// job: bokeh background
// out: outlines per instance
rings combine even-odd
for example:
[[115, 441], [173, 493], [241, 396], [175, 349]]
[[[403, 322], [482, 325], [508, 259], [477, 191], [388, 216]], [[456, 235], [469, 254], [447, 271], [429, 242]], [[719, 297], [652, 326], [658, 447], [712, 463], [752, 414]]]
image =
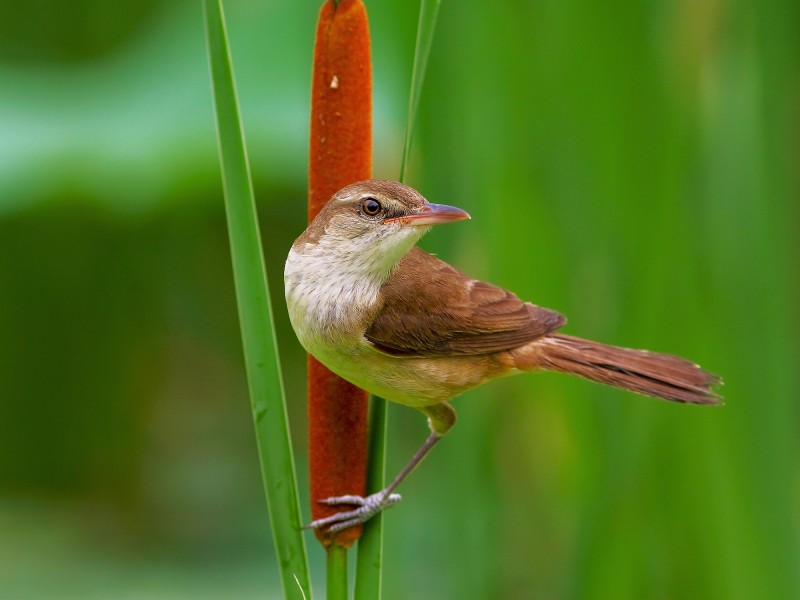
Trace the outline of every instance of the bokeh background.
[[[458, 400], [459, 426], [403, 487], [405, 501], [386, 516], [385, 598], [787, 599], [800, 597], [798, 426], [799, 367], [800, 5], [794, 0], [519, 1], [443, 3], [419, 117], [409, 180], [432, 200], [463, 206], [474, 220], [433, 232], [422, 245], [469, 272], [570, 316], [566, 331], [614, 343], [686, 355], [724, 376], [727, 405], [716, 409], [667, 404], [552, 374], [500, 381]], [[280, 596], [261, 487], [238, 336], [199, 0], [121, 2], [37, 0], [0, 3], [0, 596], [4, 598], [260, 598]], [[304, 225], [310, 67], [317, 0], [229, 0], [226, 9], [266, 248], [306, 515], [304, 356], [289, 327], [282, 297], [282, 260]], [[370, 2], [375, 78], [375, 175], [398, 177], [418, 8], [415, 2]], [[427, 433], [423, 418], [411, 410], [391, 408], [389, 470], [398, 469]], [[322, 551], [310, 544], [317, 591], [322, 592]]]

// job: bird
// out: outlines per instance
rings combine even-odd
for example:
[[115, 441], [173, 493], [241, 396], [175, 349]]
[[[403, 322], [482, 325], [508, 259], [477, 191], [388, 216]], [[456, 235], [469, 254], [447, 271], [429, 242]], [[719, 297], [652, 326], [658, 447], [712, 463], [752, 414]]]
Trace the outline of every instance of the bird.
[[688, 360], [672, 355], [613, 346], [557, 332], [567, 321], [560, 313], [524, 301], [512, 292], [470, 277], [415, 245], [435, 225], [471, 219], [461, 208], [430, 202], [414, 188], [395, 181], [373, 179], [353, 183], [336, 192], [290, 248], [284, 270], [285, 294], [290, 321], [303, 348], [334, 373], [376, 396], [416, 409], [427, 417], [430, 433], [423, 444], [385, 489], [365, 497], [348, 495], [317, 500], [325, 504], [352, 508], [309, 523], [309, 527], [333, 533], [365, 522], [379, 512], [401, 501], [395, 490], [454, 425], [457, 416], [449, 401], [458, 395], [497, 378], [534, 371], [556, 371], [649, 396], [681, 403], [716, 405], [722, 398], [714, 389], [722, 379]]

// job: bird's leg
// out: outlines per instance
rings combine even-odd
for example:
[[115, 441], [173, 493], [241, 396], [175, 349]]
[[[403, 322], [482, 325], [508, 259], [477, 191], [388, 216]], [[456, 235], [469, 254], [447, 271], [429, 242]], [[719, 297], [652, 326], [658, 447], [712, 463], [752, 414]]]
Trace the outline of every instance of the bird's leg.
[[387, 487], [380, 491], [365, 497], [350, 495], [327, 498], [318, 502], [332, 506], [347, 505], [358, 506], [354, 510], [342, 512], [311, 522], [306, 528], [324, 529], [331, 534], [365, 522], [383, 510], [399, 502], [403, 497], [393, 492], [408, 475], [418, 466], [433, 447], [449, 430], [456, 421], [456, 412], [447, 402], [429, 407], [418, 409], [427, 415], [431, 432], [425, 441]]

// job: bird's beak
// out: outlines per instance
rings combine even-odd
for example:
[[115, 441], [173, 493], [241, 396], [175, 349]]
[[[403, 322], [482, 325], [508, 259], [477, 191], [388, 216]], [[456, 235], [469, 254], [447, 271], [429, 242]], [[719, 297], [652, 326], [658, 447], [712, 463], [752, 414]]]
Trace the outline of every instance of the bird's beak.
[[410, 224], [415, 226], [440, 224], [463, 220], [472, 218], [467, 212], [459, 208], [441, 204], [426, 203], [421, 207], [410, 214], [385, 220], [384, 223], [388, 223], [397, 222]]

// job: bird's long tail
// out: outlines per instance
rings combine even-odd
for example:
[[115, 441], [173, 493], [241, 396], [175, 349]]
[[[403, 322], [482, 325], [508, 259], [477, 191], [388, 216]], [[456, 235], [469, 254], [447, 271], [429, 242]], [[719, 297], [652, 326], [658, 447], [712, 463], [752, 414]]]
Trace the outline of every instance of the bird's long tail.
[[562, 334], [550, 334], [521, 349], [515, 358], [519, 368], [542, 368], [572, 374], [597, 382], [621, 388], [642, 394], [677, 402], [712, 405], [721, 403], [721, 398], [711, 387], [721, 383], [720, 378], [689, 361], [676, 356], [612, 346]]

